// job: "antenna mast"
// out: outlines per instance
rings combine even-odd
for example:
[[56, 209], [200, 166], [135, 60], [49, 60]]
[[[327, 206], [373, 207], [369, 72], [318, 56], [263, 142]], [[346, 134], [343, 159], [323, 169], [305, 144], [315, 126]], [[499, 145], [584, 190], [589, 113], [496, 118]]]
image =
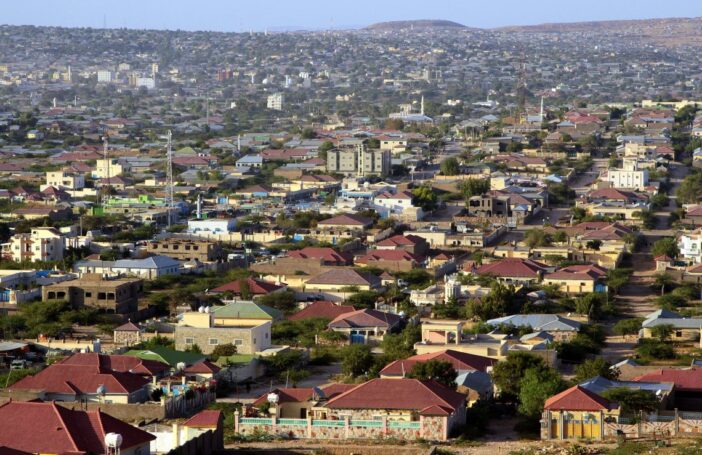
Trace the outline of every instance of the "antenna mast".
[[102, 202], [103, 206], [103, 210], [108, 205], [110, 194], [110, 163], [109, 156], [108, 137], [107, 135], [103, 137], [103, 155], [104, 159], [105, 171], [104, 176], [105, 180], [102, 186], [103, 198]]
[[173, 172], [172, 153], [172, 134], [171, 130], [168, 130], [167, 135], [167, 179], [166, 198], [168, 226], [171, 227], [171, 219], [174, 202]]

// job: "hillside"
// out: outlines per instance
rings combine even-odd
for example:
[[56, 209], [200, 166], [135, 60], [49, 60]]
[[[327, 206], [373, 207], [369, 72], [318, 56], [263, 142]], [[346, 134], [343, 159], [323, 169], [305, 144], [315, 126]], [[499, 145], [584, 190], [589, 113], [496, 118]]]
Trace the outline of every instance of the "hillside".
[[464, 29], [468, 27], [452, 21], [444, 20], [408, 20], [406, 21], [393, 21], [376, 23], [366, 27], [366, 30], [384, 31], [403, 30], [415, 28], [414, 29]]
[[676, 46], [688, 44], [698, 46], [702, 45], [702, 17], [695, 18], [675, 18], [607, 21], [577, 22], [573, 23], [548, 23], [536, 25], [520, 26], [511, 26], [494, 29], [494, 31], [513, 33], [606, 33], [636, 36], [655, 44], [667, 46]]

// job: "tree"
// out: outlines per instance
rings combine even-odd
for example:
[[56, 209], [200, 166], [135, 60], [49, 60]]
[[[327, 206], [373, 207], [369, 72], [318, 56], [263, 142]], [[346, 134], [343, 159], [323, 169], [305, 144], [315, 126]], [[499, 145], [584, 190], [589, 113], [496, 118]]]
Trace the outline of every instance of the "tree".
[[260, 303], [282, 311], [287, 314], [290, 314], [297, 310], [297, 300], [293, 291], [284, 291], [280, 292], [274, 292], [263, 296], [258, 299], [259, 304]]
[[667, 256], [671, 258], [677, 257], [679, 253], [679, 250], [676, 239], [672, 237], [666, 237], [668, 238], [663, 238], [655, 242], [651, 248], [651, 252], [654, 257], [663, 256]]
[[564, 390], [566, 386], [559, 373], [555, 369], [548, 367], [536, 367], [526, 370], [523, 377], [520, 382], [519, 386], [520, 390], [518, 395], [519, 399], [518, 411], [529, 419], [537, 419], [541, 416], [546, 399]]
[[602, 396], [607, 399], [620, 405], [621, 415], [625, 416], [634, 417], [640, 413], [652, 413], [659, 409], [660, 401], [652, 391], [623, 388], [613, 388], [603, 392]]
[[599, 250], [602, 245], [602, 241], [597, 239], [595, 240], [591, 240], [586, 243], [586, 248], [591, 249], [589, 250], [599, 251]]
[[662, 273], [657, 273], [654, 278], [654, 283], [656, 287], [660, 287], [661, 291], [661, 296], [665, 294], [666, 287], [672, 286], [676, 283], [672, 276], [664, 272]]
[[519, 396], [521, 389], [521, 381], [524, 377], [527, 370], [534, 368], [539, 369], [547, 368], [542, 358], [527, 352], [510, 352], [505, 360], [496, 364], [493, 368], [493, 381], [501, 396], [507, 398], [515, 399]]
[[620, 372], [617, 368], [613, 368], [610, 363], [601, 358], [595, 358], [586, 360], [575, 368], [575, 381], [580, 382], [599, 376], [612, 380], [616, 380], [619, 376]]
[[576, 299], [576, 312], [582, 315], [586, 315], [593, 319], [600, 319], [605, 313], [606, 296], [602, 293], [588, 293]]
[[341, 352], [342, 364], [342, 372], [346, 375], [353, 377], [361, 376], [368, 373], [373, 365], [374, 359], [371, 349], [368, 345], [360, 344], [352, 344], [343, 348]]
[[438, 198], [436, 194], [433, 190], [431, 186], [427, 185], [421, 185], [413, 190], [412, 193], [413, 199], [412, 204], [421, 207], [425, 211], [430, 211], [435, 210]]
[[358, 309], [362, 309], [364, 308], [371, 309], [375, 307], [375, 303], [378, 299], [379, 295], [376, 291], [361, 291], [353, 294], [346, 299], [346, 302], [351, 305]]
[[553, 234], [552, 238], [553, 242], [560, 243], [567, 243], [569, 238], [567, 232], [563, 230], [558, 230]]
[[213, 350], [210, 356], [214, 361], [218, 360], [221, 357], [230, 357], [237, 354], [237, 349], [235, 345], [230, 343], [221, 344], [216, 346]]
[[421, 328], [419, 325], [409, 324], [400, 333], [394, 334], [387, 333], [384, 337], [381, 346], [383, 350], [385, 363], [393, 362], [392, 361], [409, 357], [415, 354], [414, 344], [421, 340]]
[[413, 367], [408, 377], [423, 380], [434, 380], [451, 388], [456, 388], [455, 380], [457, 373], [451, 363], [447, 361], [434, 359], [424, 362], [417, 362]]
[[449, 157], [441, 162], [440, 167], [441, 174], [447, 176], [454, 176], [460, 174], [460, 165], [458, 161], [455, 157]]
[[469, 179], [460, 181], [457, 185], [457, 188], [461, 193], [464, 198], [469, 198], [473, 196], [478, 196], [483, 194], [490, 190], [490, 181], [486, 179]]
[[659, 340], [660, 342], [664, 342], [669, 340], [674, 330], [674, 326], [671, 324], [662, 324], [654, 326], [650, 329], [652, 336]]
[[551, 240], [550, 235], [546, 233], [543, 229], [538, 229], [534, 228], [527, 231], [524, 237], [524, 241], [526, 245], [530, 248], [543, 247], [551, 245]]
[[193, 353], [199, 354], [202, 354], [202, 349], [196, 344], [192, 344], [183, 351]]
[[628, 283], [631, 275], [631, 269], [621, 269], [610, 269], [607, 273], [607, 285], [610, 290], [612, 290], [615, 295], [618, 293], [622, 286]]
[[677, 202], [680, 204], [690, 204], [697, 203], [699, 198], [702, 193], [702, 173], [695, 173], [689, 175], [683, 179], [676, 192]]
[[624, 319], [619, 321], [614, 325], [613, 329], [614, 333], [620, 336], [630, 335], [634, 335], [638, 334], [642, 323], [644, 318], [636, 318], [632, 319]]

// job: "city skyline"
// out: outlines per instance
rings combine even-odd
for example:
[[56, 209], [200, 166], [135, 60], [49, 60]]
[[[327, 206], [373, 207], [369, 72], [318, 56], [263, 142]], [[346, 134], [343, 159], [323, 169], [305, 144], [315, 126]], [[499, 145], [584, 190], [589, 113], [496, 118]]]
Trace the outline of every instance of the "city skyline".
[[350, 9], [316, 0], [309, 0], [285, 4], [271, 0], [263, 0], [255, 3], [229, 2], [222, 0], [206, 0], [199, 2], [196, 10], [188, 0], [153, 0], [146, 2], [131, 0], [111, 4], [97, 3], [84, 0], [28, 0], [20, 4], [5, 5], [2, 24], [23, 25], [106, 28], [204, 30], [227, 32], [306, 29], [310, 30], [359, 28], [378, 22], [401, 20], [434, 19], [451, 20], [470, 27], [493, 28], [514, 25], [534, 25], [544, 23], [641, 19], [702, 16], [702, 6], [690, 0], [673, 0], [665, 4], [665, 8], [653, 0], [610, 2], [595, 0], [583, 5], [572, 5], [564, 12], [562, 1], [542, 0], [528, 7], [516, 0], [477, 5], [473, 2], [460, 2], [453, 0], [439, 0], [429, 3], [410, 0], [402, 3], [401, 7], [395, 2], [373, 2], [369, 0], [360, 0]]

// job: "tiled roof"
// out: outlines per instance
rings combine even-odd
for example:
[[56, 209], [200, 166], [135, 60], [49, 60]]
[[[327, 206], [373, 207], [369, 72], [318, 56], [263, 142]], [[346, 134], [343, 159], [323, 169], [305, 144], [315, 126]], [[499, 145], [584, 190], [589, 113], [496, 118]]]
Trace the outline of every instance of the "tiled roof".
[[339, 315], [327, 326], [330, 328], [349, 328], [354, 327], [358, 328], [365, 327], [377, 327], [390, 328], [396, 325], [402, 319], [398, 315], [387, 313], [372, 309], [362, 309], [352, 312]]
[[343, 226], [367, 226], [372, 224], [373, 220], [359, 215], [351, 214], [343, 214], [323, 220], [318, 222], [318, 226], [334, 226], [338, 225]]
[[134, 369], [138, 368], [143, 371], [136, 373], [130, 373], [128, 369], [124, 370], [127, 364], [131, 364], [131, 359], [124, 359], [128, 356], [115, 356], [113, 360], [106, 356], [98, 357], [98, 354], [76, 354], [70, 357], [50, 366], [34, 375], [22, 379], [9, 388], [13, 390], [43, 390], [48, 393], [85, 394], [95, 394], [99, 386], [104, 386], [106, 394], [128, 394], [142, 389], [149, 381], [140, 376], [140, 374], [152, 374], [150, 370], [158, 367], [154, 364], [145, 365], [141, 362], [134, 362]]
[[544, 406], [544, 410], [588, 411], [612, 410], [618, 407], [616, 404], [578, 385], [577, 385], [547, 399]]
[[355, 307], [348, 305], [340, 305], [330, 301], [317, 301], [308, 306], [287, 318], [289, 320], [295, 321], [313, 318], [321, 318], [333, 320], [340, 315], [349, 313], [355, 311]]
[[356, 258], [355, 262], [358, 264], [366, 264], [381, 261], [394, 261], [413, 262], [417, 263], [422, 262], [420, 258], [409, 252], [404, 250], [370, 250], [366, 255]]
[[274, 308], [259, 303], [246, 301], [238, 301], [221, 306], [212, 307], [213, 314], [218, 318], [254, 319], [278, 319], [282, 316], [282, 312]]
[[213, 289], [210, 291], [215, 293], [232, 292], [239, 295], [241, 292], [242, 283], [245, 282], [248, 284], [249, 292], [253, 295], [264, 295], [282, 289], [284, 286], [279, 285], [252, 278], [245, 278], [247, 279], [236, 280]]
[[121, 448], [125, 450], [146, 444], [156, 438], [151, 434], [99, 411], [70, 410], [54, 403], [10, 401], [0, 406], [0, 446], [7, 447], [32, 453], [76, 454], [87, 453], [108, 453], [104, 443], [106, 433], [116, 433], [121, 435], [123, 440]]
[[382, 247], [391, 246], [414, 245], [424, 243], [424, 239], [418, 236], [412, 235], [411, 234], [406, 236], [402, 235], [397, 235], [383, 240], [377, 243], [378, 246], [384, 246]]
[[437, 360], [450, 362], [456, 371], [468, 371], [475, 370], [484, 372], [490, 367], [497, 363], [495, 359], [452, 350], [445, 350], [432, 353], [416, 355], [408, 358], [394, 361], [381, 370], [380, 374], [390, 376], [402, 376], [410, 373], [415, 364], [429, 361], [430, 360]]
[[141, 329], [129, 320], [128, 322], [114, 329], [114, 331], [136, 332], [142, 331], [141, 330]]
[[543, 272], [547, 266], [529, 259], [507, 258], [502, 260], [488, 264], [483, 265], [477, 269], [476, 273], [480, 275], [488, 275], [504, 277], [527, 278], [537, 278], [540, 272]]
[[606, 276], [607, 272], [603, 267], [595, 264], [587, 264], [583, 265], [573, 265], [562, 268], [552, 273], [545, 274], [545, 279], [572, 280], [596, 280]]
[[380, 284], [380, 280], [374, 275], [370, 273], [362, 273], [349, 268], [344, 268], [337, 270], [329, 270], [318, 275], [307, 281], [307, 284], [339, 285], [340, 287], [349, 286], [368, 286], [366, 285], [376, 286]]
[[333, 398], [328, 401], [326, 407], [333, 409], [375, 409], [429, 411], [434, 406], [440, 406], [452, 412], [459, 408], [465, 403], [466, 396], [434, 381], [422, 381], [415, 379], [380, 379], [371, 380]]
[[184, 427], [197, 428], [217, 428], [222, 422], [223, 417], [221, 411], [215, 410], [202, 410], [184, 423], [183, 424]]
[[344, 264], [348, 265], [352, 263], [352, 257], [346, 253], [341, 253], [329, 247], [307, 247], [302, 249], [288, 252], [288, 257], [299, 259], [307, 259], [311, 258], [318, 259], [329, 262]]
[[222, 370], [220, 367], [212, 363], [208, 360], [206, 360], [197, 363], [187, 367], [184, 371], [185, 373], [189, 373], [198, 374], [196, 373], [205, 374], [213, 374], [217, 373]]

